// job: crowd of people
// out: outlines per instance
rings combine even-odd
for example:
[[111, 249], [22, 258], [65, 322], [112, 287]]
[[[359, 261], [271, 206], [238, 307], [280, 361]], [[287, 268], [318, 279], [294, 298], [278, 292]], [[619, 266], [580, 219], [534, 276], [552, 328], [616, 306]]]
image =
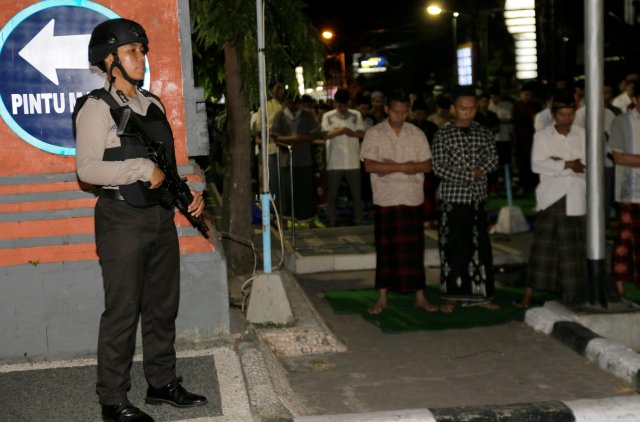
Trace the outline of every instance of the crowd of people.
[[[348, 196], [352, 219], [347, 224], [362, 224], [366, 220], [373, 220], [377, 255], [375, 284], [380, 296], [370, 312], [376, 314], [388, 307], [388, 290], [415, 294], [415, 305], [429, 311], [453, 312], [458, 303], [495, 310], [491, 244], [489, 240], [487, 200], [490, 194], [502, 191], [510, 174], [514, 174], [515, 195], [535, 195], [537, 213], [525, 295], [518, 306], [530, 307], [534, 290], [554, 292], [567, 304], [582, 304], [586, 297], [585, 217], [586, 213], [586, 112], [584, 80], [557, 79], [552, 85], [528, 81], [516, 90], [503, 89], [479, 92], [473, 87], [456, 87], [448, 92], [439, 84], [426, 96], [396, 90], [386, 93], [358, 88], [338, 89], [330, 100], [317, 102], [285, 91], [283, 84], [275, 84], [268, 107], [270, 152], [281, 167], [274, 166], [270, 186], [283, 215], [316, 226], [345, 224], [337, 217], [338, 196]], [[640, 122], [634, 92], [636, 75], [630, 75], [617, 86], [607, 81], [603, 87], [605, 158], [605, 211], [608, 219], [618, 218], [618, 232], [612, 255], [612, 269], [620, 294], [626, 281], [640, 282]], [[423, 227], [437, 227], [441, 266], [441, 306], [432, 305], [424, 296]], [[251, 124], [259, 141], [260, 119]]]
[[[318, 202], [326, 201], [325, 219], [328, 225], [337, 225], [336, 201], [344, 181], [351, 197], [353, 223], [362, 224], [367, 211], [373, 215], [376, 252], [375, 286], [380, 295], [368, 312], [379, 315], [389, 307], [389, 290], [415, 295], [415, 306], [429, 312], [452, 313], [459, 304], [496, 311], [492, 253], [488, 230], [487, 198], [499, 183], [496, 171], [515, 162], [520, 190], [535, 194], [537, 215], [522, 307], [530, 306], [534, 290], [554, 291], [567, 303], [581, 303], [585, 297], [586, 271], [585, 240], [586, 166], [603, 165], [606, 179], [605, 210], [617, 214], [617, 234], [612, 255], [612, 272], [620, 294], [628, 280], [640, 285], [640, 119], [635, 92], [636, 75], [629, 75], [619, 86], [620, 94], [614, 97], [615, 87], [607, 82], [603, 87], [606, 163], [586, 163], [585, 113], [584, 82], [578, 81], [570, 92], [566, 80], [557, 80], [543, 108], [538, 101], [540, 86], [530, 83], [523, 85], [516, 96], [498, 91], [478, 94], [473, 87], [457, 87], [448, 93], [438, 84], [428, 97], [395, 90], [391, 92], [339, 89], [323, 104], [288, 91], [282, 83], [273, 84], [272, 97], [266, 105], [270, 188], [283, 215], [320, 225]], [[172, 203], [167, 204], [162, 189], [166, 171], [177, 170], [172, 132], [161, 99], [141, 88], [149, 40], [143, 26], [133, 21], [116, 17], [94, 27], [88, 45], [88, 61], [106, 74], [105, 86], [78, 99], [73, 115], [78, 180], [100, 187], [95, 209], [95, 237], [103, 278], [105, 308], [99, 324], [96, 391], [104, 421], [154, 421], [152, 417], [128, 401], [138, 323], [141, 327], [144, 374], [148, 385], [144, 403], [187, 408], [208, 404], [207, 397], [187, 391], [176, 371], [175, 337], [180, 291], [180, 251]], [[436, 220], [440, 258], [440, 306], [430, 302], [425, 295], [424, 224]], [[167, 167], [155, 163], [140, 142], [147, 135], [163, 145]], [[197, 219], [203, 214], [204, 202], [201, 192], [191, 191], [186, 213]], [[258, 140], [262, 130], [261, 112], [251, 123]], [[137, 126], [126, 126], [130, 116]], [[317, 186], [327, 189], [320, 196]]]

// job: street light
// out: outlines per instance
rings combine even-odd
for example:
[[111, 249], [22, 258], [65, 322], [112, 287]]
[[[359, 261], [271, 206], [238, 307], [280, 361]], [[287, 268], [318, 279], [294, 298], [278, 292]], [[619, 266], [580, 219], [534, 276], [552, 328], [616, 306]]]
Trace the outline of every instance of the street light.
[[458, 75], [457, 50], [458, 46], [457, 35], [457, 19], [460, 14], [456, 11], [447, 11], [439, 6], [434, 4], [432, 5], [428, 5], [426, 9], [427, 13], [431, 15], [439, 15], [445, 12], [451, 13], [452, 17], [452, 32], [453, 54], [453, 61], [452, 72], [453, 86], [458, 85]]
[[537, 77], [537, 51], [536, 28], [535, 0], [506, 0], [504, 15], [508, 31], [513, 35], [515, 41], [516, 65], [516, 77], [519, 79], [533, 79]]
[[441, 14], [443, 10], [438, 6], [436, 5], [429, 5], [427, 8], [427, 12], [432, 15], [437, 15]]
[[339, 69], [340, 77], [337, 85], [342, 88], [347, 86], [346, 75], [345, 52], [343, 51], [336, 52], [337, 47], [334, 42], [336, 35], [331, 29], [326, 29], [321, 32], [322, 41], [325, 45], [327, 49], [327, 53], [325, 56], [325, 64], [328, 63], [328, 59], [336, 59], [340, 67]]
[[322, 35], [323, 39], [327, 40], [327, 41], [331, 40], [334, 36], [334, 34], [333, 32], [329, 30], [324, 30], [326, 31], [323, 31], [321, 35]]

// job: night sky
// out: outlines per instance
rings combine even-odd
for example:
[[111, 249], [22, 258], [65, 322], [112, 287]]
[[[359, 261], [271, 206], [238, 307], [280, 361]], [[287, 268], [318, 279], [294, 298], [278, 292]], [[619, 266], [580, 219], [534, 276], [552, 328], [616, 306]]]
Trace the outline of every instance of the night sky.
[[[385, 56], [389, 62], [390, 70], [384, 74], [366, 76], [361, 82], [371, 88], [390, 89], [399, 87], [412, 91], [431, 90], [431, 85], [448, 83], [450, 79], [451, 59], [453, 49], [451, 15], [429, 16], [425, 9], [428, 2], [423, 0], [399, 0], [395, 1], [365, 0], [327, 0], [325, 1], [308, 1], [307, 12], [317, 30], [331, 29], [336, 35], [334, 40], [327, 46], [328, 53], [347, 52], [347, 62], [352, 52], [373, 53]], [[478, 6], [499, 8], [504, 4], [502, 0], [475, 1], [471, 0], [460, 0], [456, 1], [439, 1], [440, 6], [462, 12], [458, 20], [458, 38], [460, 42], [473, 37], [475, 29], [474, 15]], [[500, 33], [501, 43], [505, 37], [506, 30], [503, 23]]]
[[[450, 15], [428, 16], [424, 10], [429, 0], [401, 0], [391, 1], [369, 0], [329, 0], [315, 1], [307, 0], [307, 13], [318, 30], [331, 29], [337, 36], [326, 48], [329, 53], [346, 52], [348, 58], [352, 52], [371, 52], [386, 56], [392, 69], [385, 74], [366, 78], [365, 83], [382, 88], [400, 87], [411, 90], [425, 90], [435, 83], [447, 83], [450, 79], [452, 48], [452, 28]], [[539, 78], [549, 80], [562, 74], [577, 78], [583, 74], [583, 1], [571, 0], [538, 0], [539, 30]], [[489, 59], [488, 72], [494, 79], [507, 78], [513, 68], [513, 44], [500, 12], [504, 5], [504, 0], [441, 0], [437, 3], [444, 8], [460, 11], [462, 15], [458, 19], [458, 42], [478, 40], [479, 8], [493, 9], [497, 12], [488, 15]], [[640, 67], [640, 48], [621, 40], [638, 38], [640, 25], [631, 26], [621, 23], [620, 18], [623, 14], [623, 0], [606, 0], [605, 5], [605, 57], [610, 57], [605, 64], [606, 77], [616, 79]]]

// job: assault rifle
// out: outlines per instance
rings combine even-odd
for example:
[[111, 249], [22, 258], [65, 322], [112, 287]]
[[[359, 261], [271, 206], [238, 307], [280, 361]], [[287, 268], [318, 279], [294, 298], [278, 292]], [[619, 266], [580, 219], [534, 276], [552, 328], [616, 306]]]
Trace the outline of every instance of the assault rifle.
[[186, 182], [187, 179], [180, 176], [175, 165], [168, 160], [165, 146], [162, 142], [152, 139], [140, 122], [138, 116], [128, 106], [118, 108], [111, 108], [111, 114], [117, 124], [117, 136], [127, 135], [137, 138], [146, 148], [148, 156], [164, 174], [164, 180], [160, 188], [160, 202], [170, 208], [177, 207], [193, 226], [198, 229], [205, 238], [209, 238], [208, 227], [205, 223], [203, 216], [195, 217], [188, 212], [188, 208], [194, 199], [189, 186]]

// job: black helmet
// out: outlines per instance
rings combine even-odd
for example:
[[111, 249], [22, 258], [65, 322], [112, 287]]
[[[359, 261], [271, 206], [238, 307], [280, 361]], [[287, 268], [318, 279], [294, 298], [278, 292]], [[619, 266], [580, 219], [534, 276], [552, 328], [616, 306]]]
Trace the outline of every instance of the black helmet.
[[89, 63], [95, 66], [100, 64], [109, 54], [114, 52], [119, 47], [123, 45], [139, 42], [143, 44], [146, 50], [148, 44], [148, 39], [144, 29], [141, 25], [134, 21], [122, 18], [118, 18], [102, 22], [93, 29], [89, 43], [88, 52]]

